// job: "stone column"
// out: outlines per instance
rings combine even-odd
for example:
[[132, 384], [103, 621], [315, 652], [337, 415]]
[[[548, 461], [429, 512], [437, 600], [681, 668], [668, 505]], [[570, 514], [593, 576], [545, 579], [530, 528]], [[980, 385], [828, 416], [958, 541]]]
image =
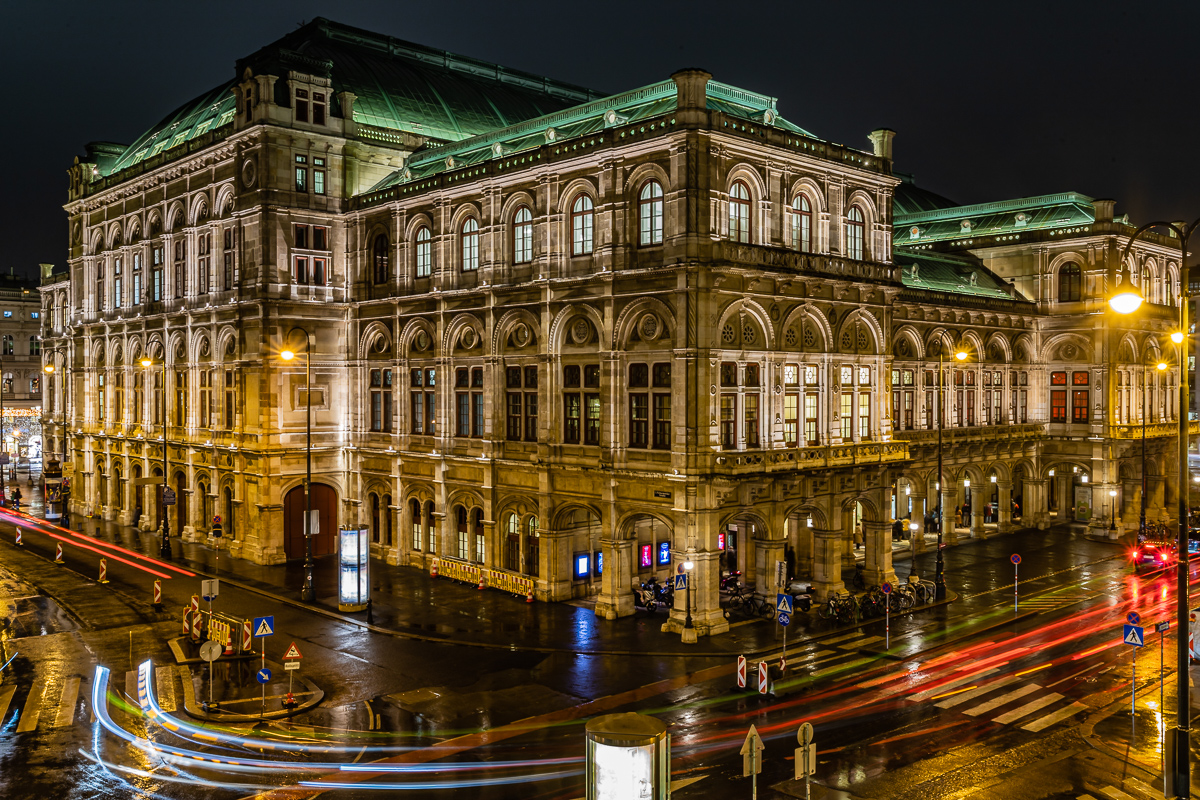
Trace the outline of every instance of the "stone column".
[[892, 563], [891, 523], [884, 521], [878, 522], [863, 520], [866, 554], [865, 552], [864, 577], [867, 585], [880, 585], [886, 581], [896, 585], [896, 577]]
[[755, 537], [755, 562], [756, 578], [755, 589], [757, 593], [772, 600], [779, 589], [776, 584], [776, 562], [785, 562], [785, 538], [770, 538], [768, 530], [758, 530]]
[[539, 556], [542, 562], [539, 573], [544, 576], [547, 595], [546, 599], [550, 601], [559, 601], [571, 599], [573, 586], [572, 555], [572, 547], [573, 531], [542, 531], [540, 536]]
[[823, 602], [831, 595], [845, 590], [845, 585], [842, 579], [842, 561], [841, 554], [843, 534], [840, 529], [829, 530], [814, 528], [814, 557], [813, 584], [815, 599]]
[[950, 545], [958, 544], [958, 536], [955, 526], [957, 499], [957, 492], [943, 485], [941, 492], [942, 526], [943, 543]]
[[622, 540], [603, 538], [600, 543], [604, 562], [604, 568], [601, 579], [601, 587], [595, 607], [596, 615], [610, 620], [625, 616], [629, 616], [635, 613], [632, 586], [634, 581], [633, 564], [633, 541], [628, 539]]
[[971, 493], [971, 507], [970, 534], [972, 538], [986, 539], [986, 532], [984, 526], [985, 485], [973, 485], [970, 487]]
[[1012, 485], [1011, 481], [997, 481], [999, 510], [998, 519], [998, 532], [1010, 532], [1014, 527], [1012, 516]]
[[788, 520], [789, 536], [795, 550], [795, 566], [797, 578], [803, 577], [811, 580], [813, 573], [814, 539], [812, 529], [807, 526], [807, 519], [797, 514], [793, 514]]
[[1022, 510], [1022, 520], [1026, 527], [1035, 527], [1041, 530], [1046, 530], [1049, 526], [1049, 513], [1047, 503], [1047, 479], [1038, 480], [1026, 478], [1024, 482], [1024, 506]]

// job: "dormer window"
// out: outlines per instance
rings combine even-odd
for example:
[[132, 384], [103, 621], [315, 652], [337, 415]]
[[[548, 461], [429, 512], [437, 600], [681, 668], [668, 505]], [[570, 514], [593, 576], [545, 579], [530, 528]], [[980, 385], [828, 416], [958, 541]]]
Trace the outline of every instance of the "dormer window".
[[313, 124], [318, 125], [324, 125], [326, 118], [326, 95], [322, 92], [313, 92]]
[[308, 122], [309, 118], [309, 93], [307, 89], [296, 88], [295, 91], [295, 120], [298, 122]]

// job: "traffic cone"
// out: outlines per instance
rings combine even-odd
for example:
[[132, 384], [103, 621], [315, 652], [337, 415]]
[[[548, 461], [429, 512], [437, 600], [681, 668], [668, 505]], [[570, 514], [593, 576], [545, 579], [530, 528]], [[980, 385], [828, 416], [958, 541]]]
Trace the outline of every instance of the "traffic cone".
[[479, 574], [479, 579], [477, 589], [481, 590], [485, 589], [484, 580], [484, 576], [481, 570]]
[[430, 576], [435, 579], [438, 578], [438, 564], [437, 560], [432, 561]]
[[284, 703], [286, 707], [290, 708], [296, 705], [296, 702], [294, 698], [293, 694], [290, 690], [286, 695]]
[[534, 594], [532, 586], [530, 586], [527, 591], [527, 595], [526, 600], [527, 603], [534, 603]]

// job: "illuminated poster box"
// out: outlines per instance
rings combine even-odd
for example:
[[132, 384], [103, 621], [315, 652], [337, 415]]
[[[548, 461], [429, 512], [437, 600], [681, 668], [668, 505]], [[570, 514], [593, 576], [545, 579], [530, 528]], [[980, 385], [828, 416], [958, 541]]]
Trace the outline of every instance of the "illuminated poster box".
[[369, 563], [370, 551], [369, 532], [367, 528], [343, 529], [339, 531], [339, 611], [361, 611], [366, 609], [370, 591], [369, 574]]
[[670, 742], [665, 723], [653, 717], [634, 713], [607, 715], [593, 719], [586, 724], [587, 748], [587, 800], [668, 800], [670, 793]]

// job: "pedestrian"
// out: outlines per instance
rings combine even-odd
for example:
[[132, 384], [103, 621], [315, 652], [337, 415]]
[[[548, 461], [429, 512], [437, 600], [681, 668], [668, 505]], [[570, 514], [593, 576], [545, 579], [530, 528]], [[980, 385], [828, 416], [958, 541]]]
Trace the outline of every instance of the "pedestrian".
[[963, 510], [960, 506], [955, 511], [955, 522], [954, 524], [956, 528], [962, 527], [963, 517]]
[[893, 523], [891, 532], [893, 541], [898, 541], [902, 535], [902, 522], [897, 518]]
[[789, 545], [785, 545], [786, 578], [789, 585], [794, 578], [795, 560], [794, 550]]
[[853, 541], [856, 550], [861, 548], [864, 540], [861, 523], [856, 523], [853, 534]]

